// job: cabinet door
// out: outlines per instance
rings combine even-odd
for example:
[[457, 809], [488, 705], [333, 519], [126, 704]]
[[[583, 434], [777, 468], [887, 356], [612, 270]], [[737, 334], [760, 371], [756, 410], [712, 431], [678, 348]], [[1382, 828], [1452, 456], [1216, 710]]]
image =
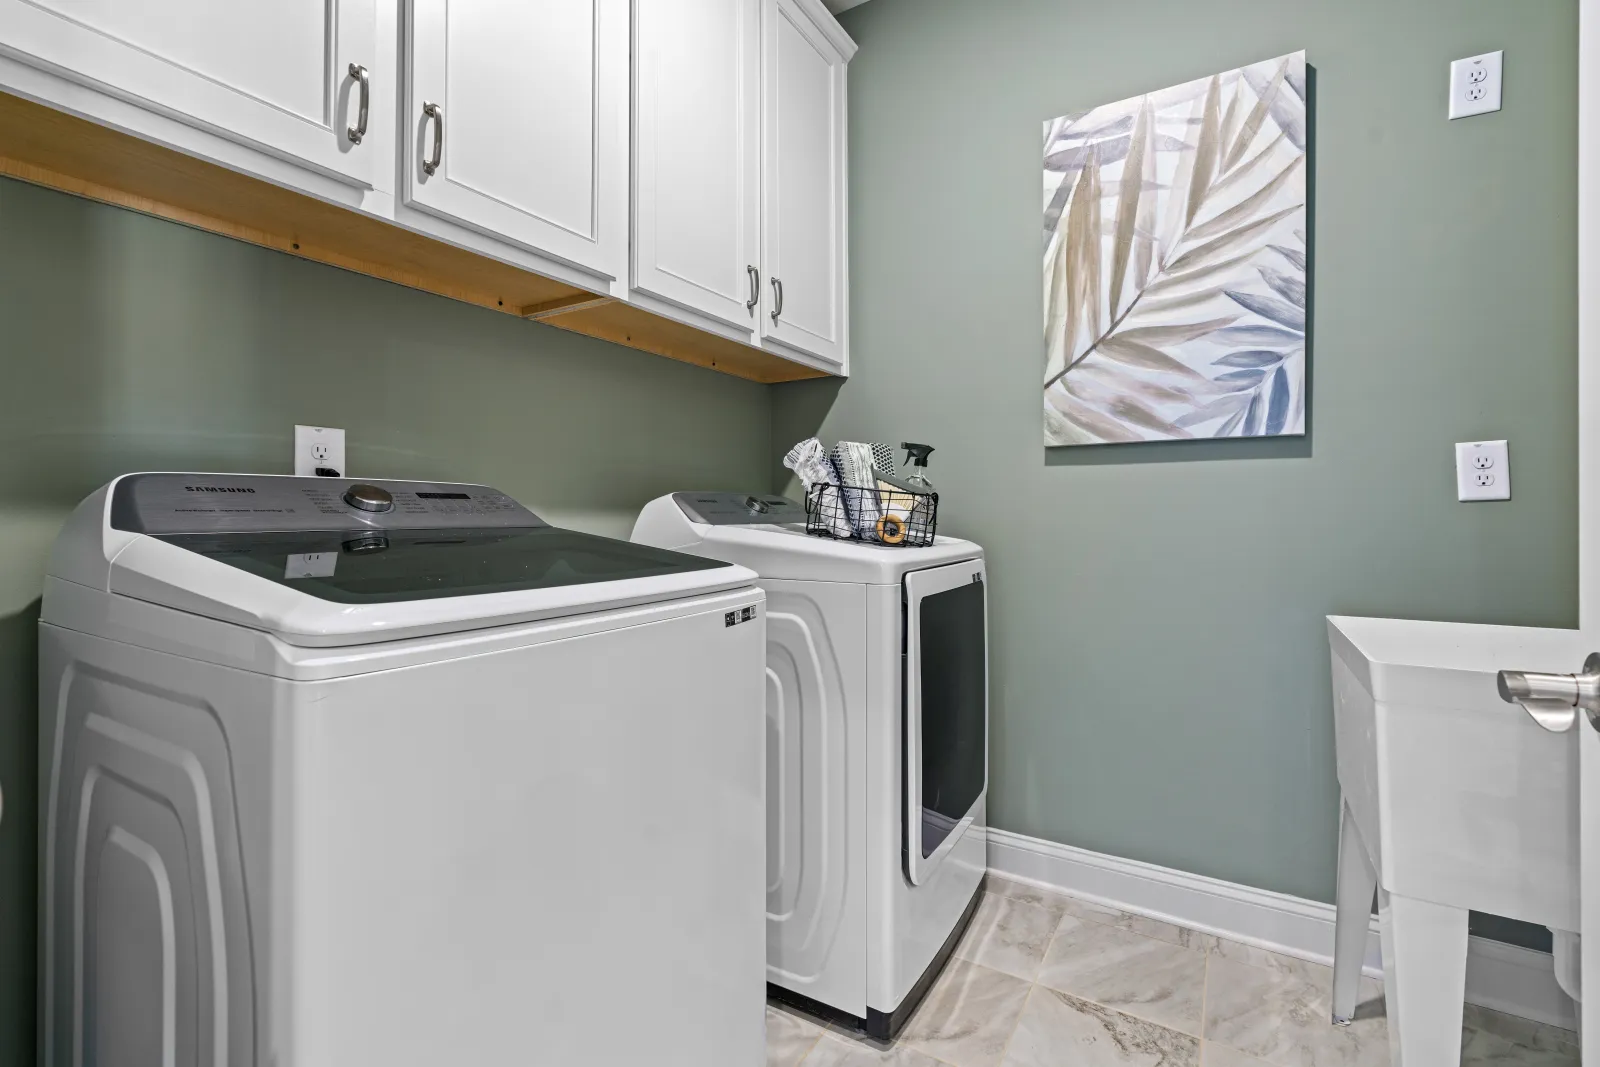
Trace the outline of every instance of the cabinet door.
[[635, 0], [634, 197], [633, 288], [753, 333], [759, 293], [759, 0]]
[[626, 256], [626, 117], [628, 74], [628, 0], [412, 0], [409, 25], [409, 114], [404, 120], [409, 156], [404, 166], [407, 204], [461, 225], [608, 278], [619, 278]]
[[845, 61], [796, 0], [768, 0], [764, 16], [765, 159], [764, 164], [764, 259], [767, 276], [763, 336], [835, 364], [844, 363], [845, 300], [844, 279], [844, 123]]
[[64, 77], [357, 186], [370, 186], [373, 173], [372, 149], [352, 139], [351, 128], [360, 121], [362, 88], [349, 69], [355, 63], [377, 78], [373, 0], [166, 0], [157, 3], [129, 3], [124, 0], [0, 0], [0, 50]]

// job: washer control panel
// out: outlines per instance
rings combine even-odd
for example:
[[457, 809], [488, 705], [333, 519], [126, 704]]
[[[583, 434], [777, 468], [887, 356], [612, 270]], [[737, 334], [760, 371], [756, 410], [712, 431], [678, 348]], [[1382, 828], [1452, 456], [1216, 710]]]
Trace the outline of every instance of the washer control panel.
[[508, 495], [483, 485], [403, 481], [361, 481], [340, 478], [158, 473], [128, 475], [116, 483], [111, 504], [111, 524], [115, 529], [149, 534], [248, 533], [538, 527], [548, 525]]
[[674, 501], [692, 521], [712, 525], [735, 525], [804, 523], [806, 517], [804, 507], [784, 497], [772, 494], [751, 494], [731, 492], [681, 492], [673, 494]]

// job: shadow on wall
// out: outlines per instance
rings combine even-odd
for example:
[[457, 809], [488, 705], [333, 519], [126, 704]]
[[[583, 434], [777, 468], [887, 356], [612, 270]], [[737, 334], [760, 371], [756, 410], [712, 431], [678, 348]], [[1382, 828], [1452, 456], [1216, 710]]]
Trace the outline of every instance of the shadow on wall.
[[[805, 380], [776, 386], [785, 399], [785, 405], [774, 407], [772, 427], [773, 480], [772, 488], [799, 501], [803, 496], [803, 489], [789, 470], [782, 465], [782, 458], [796, 442], [818, 434], [847, 381], [832, 377]], [[824, 442], [824, 448], [831, 447], [832, 442]]]
[[[1311, 412], [1308, 406], [1305, 436], [1238, 438], [1190, 441], [1159, 441], [1105, 445], [1061, 446], [1045, 449], [1045, 466], [1083, 466], [1186, 462], [1244, 459], [1308, 458], [1312, 455]], [[1308, 380], [1310, 373], [1310, 361], [1308, 357], [1307, 366]]]
[[18, 613], [0, 619], [0, 782], [4, 788], [4, 805], [0, 820], [0, 900], [8, 901], [8, 914], [0, 917], [0, 960], [9, 961], [0, 971], [0, 1034], [14, 1035], [6, 1039], [12, 1063], [33, 1063], [35, 967], [35, 872], [37, 809], [37, 629], [40, 601], [35, 600]]

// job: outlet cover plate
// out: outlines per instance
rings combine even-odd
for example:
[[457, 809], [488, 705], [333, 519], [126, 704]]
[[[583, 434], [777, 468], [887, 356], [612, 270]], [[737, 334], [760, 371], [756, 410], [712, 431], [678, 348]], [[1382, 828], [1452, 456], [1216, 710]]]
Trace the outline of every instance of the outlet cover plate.
[[337, 472], [334, 476], [341, 477], [348, 476], [345, 458], [345, 430], [336, 428], [296, 425], [294, 443], [294, 475], [299, 476], [317, 476], [319, 469]]
[[1456, 476], [1459, 501], [1509, 500], [1511, 492], [1507, 441], [1493, 441], [1456, 443]]
[[1450, 89], [1448, 117], [1452, 120], [1501, 110], [1503, 50], [1453, 61], [1450, 70]]

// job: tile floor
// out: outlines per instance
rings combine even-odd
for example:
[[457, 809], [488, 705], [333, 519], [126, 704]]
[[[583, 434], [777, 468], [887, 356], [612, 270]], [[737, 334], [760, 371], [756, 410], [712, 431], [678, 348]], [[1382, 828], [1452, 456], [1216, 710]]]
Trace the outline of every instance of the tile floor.
[[[990, 876], [988, 891], [955, 957], [893, 1047], [876, 1045], [775, 1005], [768, 1008], [768, 1067], [1201, 1067], [1381, 1067], [1388, 1064], [1388, 1041], [1380, 983], [1363, 978], [1362, 1006], [1348, 1028], [1329, 1025], [1330, 968]], [[1463, 1066], [1578, 1067], [1579, 1055], [1574, 1033], [1469, 1006], [1463, 1036]]]

